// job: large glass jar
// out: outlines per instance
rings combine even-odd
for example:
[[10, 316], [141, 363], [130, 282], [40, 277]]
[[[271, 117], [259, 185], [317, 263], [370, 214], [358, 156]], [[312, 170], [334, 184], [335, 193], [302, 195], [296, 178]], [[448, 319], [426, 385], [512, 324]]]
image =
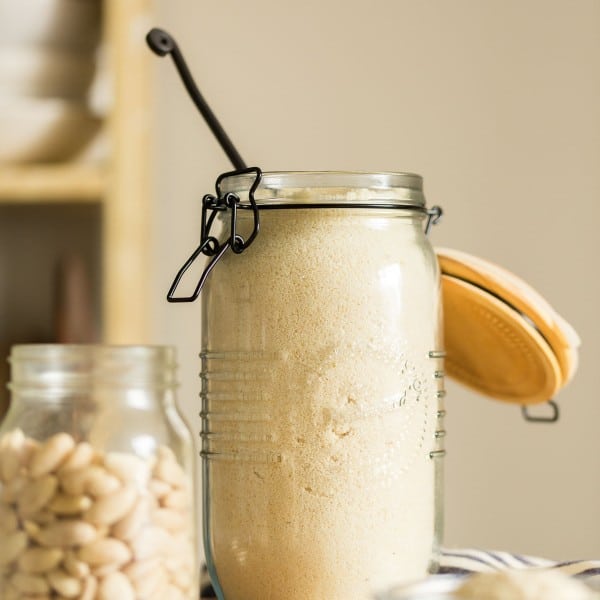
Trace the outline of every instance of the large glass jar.
[[191, 436], [175, 405], [175, 355], [170, 347], [75, 345], [22, 345], [13, 347], [11, 354], [11, 404], [0, 431], [0, 597], [4, 600], [38, 598], [65, 598], [127, 600], [141, 599], [198, 600], [198, 575], [194, 497], [194, 455]]
[[[436, 258], [424, 231], [427, 218], [421, 178], [415, 174], [307, 173], [265, 173], [254, 195], [260, 217], [260, 232], [243, 253], [225, 252], [206, 281], [203, 294], [202, 389], [203, 408], [204, 540], [209, 570], [219, 598], [229, 600], [365, 599], [396, 582], [420, 578], [435, 566], [441, 522], [441, 487], [443, 366], [439, 274]], [[231, 176], [221, 182], [223, 193], [235, 193], [239, 198], [236, 233], [253, 230], [253, 210], [246, 210], [253, 174]], [[225, 212], [220, 217], [226, 230], [232, 217]]]

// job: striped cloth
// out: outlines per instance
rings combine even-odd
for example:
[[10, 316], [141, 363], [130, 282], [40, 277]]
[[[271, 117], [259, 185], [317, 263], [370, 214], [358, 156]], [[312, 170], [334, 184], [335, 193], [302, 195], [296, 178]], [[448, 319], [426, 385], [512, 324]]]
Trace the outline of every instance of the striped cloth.
[[553, 568], [572, 576], [595, 578], [600, 582], [600, 560], [586, 560], [558, 561], [500, 551], [489, 551], [473, 549], [443, 549], [441, 557], [439, 574], [466, 574], [474, 572], [495, 571], [509, 569], [544, 568]]
[[[566, 574], [583, 579], [600, 590], [600, 560], [577, 560], [560, 562], [542, 558], [522, 555], [501, 551], [490, 551], [474, 549], [452, 549], [446, 548], [441, 552], [439, 573], [430, 577], [430, 579], [442, 574], [446, 577], [453, 575], [459, 577], [475, 572], [494, 571], [510, 569], [545, 568], [557, 569]], [[202, 572], [201, 598], [207, 600], [213, 600], [215, 596], [205, 567]]]

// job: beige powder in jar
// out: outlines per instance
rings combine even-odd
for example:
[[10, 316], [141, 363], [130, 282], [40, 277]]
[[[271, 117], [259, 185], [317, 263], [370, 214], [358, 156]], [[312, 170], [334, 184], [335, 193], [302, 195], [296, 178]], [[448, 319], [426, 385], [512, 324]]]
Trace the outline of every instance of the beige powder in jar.
[[261, 232], [250, 248], [240, 255], [226, 254], [211, 275], [204, 292], [203, 359], [206, 467], [208, 490], [208, 556], [227, 600], [297, 600], [314, 597], [336, 600], [362, 600], [396, 582], [425, 576], [434, 543], [434, 461], [430, 458], [436, 426], [439, 361], [430, 359], [429, 352], [440, 348], [437, 265], [431, 246], [423, 240], [422, 221], [404, 211], [345, 209], [261, 210]]

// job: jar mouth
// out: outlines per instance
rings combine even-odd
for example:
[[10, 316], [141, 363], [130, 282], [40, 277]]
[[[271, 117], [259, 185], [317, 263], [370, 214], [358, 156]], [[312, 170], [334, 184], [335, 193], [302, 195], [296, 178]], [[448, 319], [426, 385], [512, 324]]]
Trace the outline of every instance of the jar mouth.
[[[256, 204], [261, 208], [321, 207], [350, 206], [355, 207], [408, 208], [423, 209], [426, 203], [423, 191], [423, 180], [421, 176], [413, 173], [393, 172], [327, 171], [274, 171], [262, 173], [261, 180], [254, 194]], [[226, 176], [221, 182], [221, 191], [234, 193], [240, 197], [240, 207], [249, 207], [248, 191], [256, 179], [255, 173]]]
[[177, 384], [175, 375], [177, 366], [175, 349], [171, 346], [115, 345], [89, 344], [19, 344], [12, 347], [8, 360], [11, 366], [11, 389], [26, 387], [34, 388], [39, 386], [45, 388], [59, 387], [63, 389], [81, 389], [106, 386], [115, 387], [147, 387], [174, 388]]

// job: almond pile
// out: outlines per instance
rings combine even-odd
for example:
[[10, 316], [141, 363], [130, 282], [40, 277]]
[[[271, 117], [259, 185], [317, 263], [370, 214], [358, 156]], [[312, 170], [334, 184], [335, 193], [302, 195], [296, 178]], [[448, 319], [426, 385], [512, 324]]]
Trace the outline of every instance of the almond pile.
[[17, 428], [0, 437], [0, 594], [3, 600], [36, 600], [59, 599], [98, 600], [197, 600], [192, 485], [171, 449], [161, 446], [154, 457], [145, 460], [129, 453], [98, 451], [85, 441], [77, 443], [68, 433], [58, 433], [41, 444], [25, 435]]

